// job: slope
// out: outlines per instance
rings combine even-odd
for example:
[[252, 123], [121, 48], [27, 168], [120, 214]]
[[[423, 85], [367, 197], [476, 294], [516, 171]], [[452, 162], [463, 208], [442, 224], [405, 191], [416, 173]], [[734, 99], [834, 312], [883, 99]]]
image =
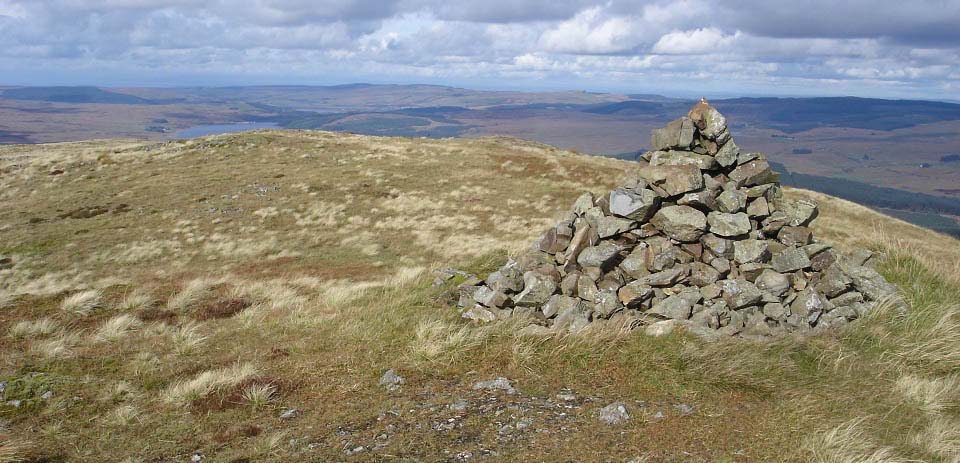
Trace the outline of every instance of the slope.
[[[913, 309], [905, 320], [885, 310], [839, 331], [760, 344], [744, 341], [708, 343], [678, 333], [654, 339], [637, 332], [586, 331], [576, 336], [524, 337], [508, 324], [473, 326], [462, 321], [448, 298], [457, 280], [435, 287], [430, 270], [447, 264], [485, 275], [533, 240], [584, 191], [604, 192], [620, 182], [631, 163], [585, 156], [515, 139], [438, 140], [383, 138], [309, 131], [263, 131], [164, 143], [105, 141], [0, 147], [0, 308], [1, 456], [9, 461], [144, 461], [201, 458], [205, 461], [514, 461], [835, 461], [949, 460], [956, 457], [960, 418], [957, 413], [960, 322], [955, 305], [960, 295], [960, 245], [955, 241], [844, 201], [805, 191], [786, 189], [787, 197], [816, 199], [822, 208], [814, 233], [840, 247], [865, 246], [888, 255], [879, 269], [900, 287]], [[600, 408], [622, 401], [631, 417], [617, 426], [598, 421]], [[499, 376], [509, 379], [516, 393], [473, 387]], [[405, 379], [391, 390], [377, 383], [389, 368]]]

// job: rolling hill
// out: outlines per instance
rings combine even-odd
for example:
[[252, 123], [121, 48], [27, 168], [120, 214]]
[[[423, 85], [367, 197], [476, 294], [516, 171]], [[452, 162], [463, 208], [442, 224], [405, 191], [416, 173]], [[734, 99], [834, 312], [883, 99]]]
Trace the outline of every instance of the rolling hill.
[[[304, 130], [268, 130], [188, 140], [111, 140], [0, 147], [0, 412], [0, 456], [8, 461], [517, 461], [951, 461], [957, 457], [960, 338], [960, 242], [844, 200], [805, 190], [786, 189], [787, 196], [820, 202], [815, 234], [842, 249], [865, 246], [883, 255], [879, 271], [898, 286], [912, 308], [905, 316], [886, 309], [841, 330], [764, 342], [734, 340], [709, 343], [680, 332], [654, 338], [637, 331], [593, 330], [570, 336], [520, 336], [509, 322], [473, 326], [461, 319], [450, 298], [456, 280], [434, 282], [434, 269], [453, 267], [484, 275], [523, 249], [584, 191], [603, 192], [620, 182], [636, 165], [505, 137], [466, 139], [389, 138]], [[621, 402], [630, 418], [617, 426], [598, 420], [601, 408]]]

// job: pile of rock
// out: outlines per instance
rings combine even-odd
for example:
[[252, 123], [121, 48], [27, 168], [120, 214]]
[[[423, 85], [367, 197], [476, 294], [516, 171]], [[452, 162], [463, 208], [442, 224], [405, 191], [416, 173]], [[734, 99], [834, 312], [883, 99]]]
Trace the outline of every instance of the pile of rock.
[[532, 322], [526, 331], [578, 331], [595, 322], [666, 327], [684, 325], [693, 332], [709, 335], [764, 335], [836, 325], [860, 318], [876, 301], [896, 293], [896, 289], [871, 267], [872, 254], [864, 250], [843, 256], [826, 244], [815, 240], [808, 225], [818, 216], [817, 204], [804, 200], [796, 201], [783, 198], [777, 176], [761, 153], [741, 152], [732, 138], [724, 117], [705, 101], [699, 102], [683, 117], [652, 133], [653, 150], [644, 154], [635, 176], [602, 197], [582, 194], [568, 214], [537, 241], [529, 252], [481, 280], [475, 277], [457, 287], [463, 317], [484, 322], [509, 317], [524, 317]]

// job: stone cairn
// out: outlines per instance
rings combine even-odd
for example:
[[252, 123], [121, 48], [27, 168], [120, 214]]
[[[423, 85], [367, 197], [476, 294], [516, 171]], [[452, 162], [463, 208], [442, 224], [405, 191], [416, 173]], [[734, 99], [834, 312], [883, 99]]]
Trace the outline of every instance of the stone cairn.
[[661, 334], [681, 325], [694, 334], [705, 336], [737, 335], [760, 336], [839, 325], [857, 319], [881, 299], [895, 294], [897, 289], [872, 268], [873, 254], [862, 249], [843, 256], [826, 243], [815, 240], [808, 225], [819, 215], [816, 203], [783, 198], [777, 176], [761, 153], [741, 152], [732, 138], [724, 116], [703, 99], [683, 117], [652, 133], [653, 150], [642, 155], [636, 175], [604, 196], [582, 195], [562, 220], [544, 234], [527, 253], [508, 262], [483, 280], [471, 276], [457, 288], [462, 317], [482, 322], [517, 316], [531, 321], [523, 330], [530, 333], [577, 332], [596, 322], [633, 327], [647, 325], [648, 334]]

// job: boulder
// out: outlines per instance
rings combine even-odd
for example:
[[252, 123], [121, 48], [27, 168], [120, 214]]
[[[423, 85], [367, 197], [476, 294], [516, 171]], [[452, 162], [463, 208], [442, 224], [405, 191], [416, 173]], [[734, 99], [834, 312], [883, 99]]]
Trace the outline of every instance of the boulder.
[[810, 266], [810, 261], [806, 254], [802, 249], [794, 247], [788, 247], [772, 256], [771, 263], [773, 269], [781, 273], [788, 273], [804, 269]]
[[778, 175], [770, 167], [768, 162], [764, 160], [754, 160], [738, 166], [727, 176], [736, 183], [738, 187], [747, 186], [751, 186], [775, 182], [778, 180]]
[[743, 279], [727, 279], [720, 282], [722, 290], [722, 296], [728, 308], [733, 309], [738, 309], [756, 304], [762, 300], [762, 292], [752, 283]]
[[703, 234], [707, 226], [707, 217], [700, 211], [688, 206], [677, 205], [662, 208], [651, 218], [651, 223], [668, 236], [679, 241], [688, 242], [692, 242], [698, 240]]
[[579, 255], [576, 262], [583, 267], [596, 267], [601, 268], [606, 266], [617, 258], [619, 253], [622, 249], [622, 247], [610, 241], [603, 241], [594, 246], [585, 248]]
[[534, 271], [529, 271], [523, 274], [524, 286], [523, 291], [517, 295], [514, 302], [516, 306], [529, 307], [538, 307], [546, 303], [557, 288], [557, 282], [553, 277]]
[[639, 169], [638, 174], [642, 179], [649, 183], [650, 187], [660, 195], [664, 197], [673, 197], [702, 188], [704, 185], [700, 169], [693, 165], [678, 165], [672, 166], [668, 165], [652, 166], [648, 165]]
[[642, 221], [648, 220], [656, 210], [660, 203], [660, 197], [653, 191], [649, 189], [644, 189], [637, 191], [633, 191], [619, 188], [612, 191], [609, 196], [609, 207], [611, 214], [631, 220]]
[[693, 141], [695, 128], [693, 121], [686, 117], [672, 121], [665, 127], [652, 131], [651, 144], [655, 150], [665, 150], [689, 148]]
[[767, 262], [770, 258], [769, 244], [764, 240], [756, 240], [748, 239], [733, 242], [734, 250], [734, 259], [739, 263], [756, 263]]
[[710, 232], [716, 235], [727, 237], [733, 237], [747, 234], [751, 228], [751, 224], [748, 215], [742, 212], [733, 214], [713, 211], [709, 213], [706, 218], [710, 228]]

